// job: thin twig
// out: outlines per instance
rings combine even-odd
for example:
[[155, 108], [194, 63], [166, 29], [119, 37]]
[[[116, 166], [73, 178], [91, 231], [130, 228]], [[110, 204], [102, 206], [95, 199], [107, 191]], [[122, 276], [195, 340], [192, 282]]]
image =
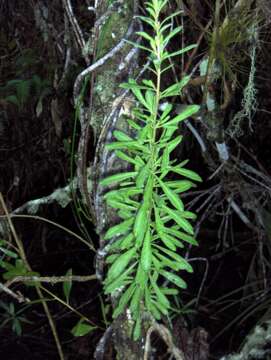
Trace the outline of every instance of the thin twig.
[[134, 21], [132, 21], [128, 29], [124, 38], [122, 38], [118, 44], [106, 54], [101, 58], [81, 72], [77, 77], [74, 84], [74, 89], [73, 93], [75, 106], [77, 104], [79, 96], [81, 85], [87, 75], [88, 75], [98, 68], [105, 64], [105, 63], [121, 50], [127, 42], [125, 41], [132, 35], [134, 28]]
[[69, 275], [65, 276], [17, 276], [11, 279], [5, 286], [9, 287], [12, 283], [17, 282], [30, 282], [28, 281], [35, 282], [42, 282], [56, 284], [56, 283], [69, 282], [85, 282], [93, 280], [96, 280], [96, 275], [85, 275], [79, 276], [73, 275], [67, 276]]
[[189, 120], [184, 120], [185, 124], [189, 129], [196, 139], [200, 146], [201, 150], [203, 154], [206, 153], [207, 149], [206, 145], [205, 145], [204, 141], [197, 130], [196, 129], [191, 123]]
[[66, 12], [73, 29], [76, 39], [82, 54], [87, 64], [91, 63], [90, 62], [90, 60], [88, 54], [85, 54], [86, 43], [84, 38], [83, 33], [74, 14], [70, 0], [63, 0], [63, 6]]
[[[0, 191], [0, 203], [5, 214], [12, 234], [13, 236], [19, 251], [19, 254], [26, 268], [29, 272], [33, 272], [32, 271], [30, 264], [28, 263], [22, 241], [19, 238], [17, 234], [14, 226], [12, 222], [11, 217], [6, 206], [2, 193]], [[51, 328], [56, 345], [58, 353], [60, 360], [64, 360], [64, 355], [55, 324], [54, 323], [53, 319], [47, 304], [43, 299], [43, 295], [41, 290], [38, 284], [37, 285], [36, 283], [35, 288], [43, 306], [46, 315]]]
[[238, 216], [244, 224], [253, 230], [257, 232], [259, 231], [251, 222], [246, 215], [240, 208], [237, 204], [233, 199], [229, 197], [227, 200], [234, 211]]
[[206, 281], [209, 269], [209, 262], [207, 258], [199, 257], [195, 258], [192, 258], [188, 259], [188, 261], [189, 263], [195, 261], [201, 261], [206, 263], [205, 269], [200, 286], [198, 292], [196, 299], [196, 307], [198, 307], [199, 301], [204, 285]]
[[[11, 213], [10, 215], [9, 213], [10, 218], [24, 218], [40, 220], [46, 222], [55, 226], [59, 228], [73, 236], [80, 240], [82, 242], [89, 247], [92, 251], [96, 252], [96, 249], [90, 243], [80, 236], [67, 228], [61, 225], [43, 217], [34, 215], [29, 215], [19, 214], [21, 215]], [[0, 220], [1, 218], [5, 218], [8, 216], [4, 215], [0, 215]]]
[[5, 285], [0, 282], [0, 290], [4, 291], [6, 293], [15, 299], [20, 303], [25, 302], [30, 302], [30, 300], [26, 298], [20, 293], [16, 293], [10, 289], [9, 288], [9, 287]]

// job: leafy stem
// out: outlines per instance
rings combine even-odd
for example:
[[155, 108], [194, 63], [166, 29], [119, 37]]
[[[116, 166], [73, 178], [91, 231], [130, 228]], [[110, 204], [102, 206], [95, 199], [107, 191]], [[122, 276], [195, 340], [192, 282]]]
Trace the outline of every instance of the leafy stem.
[[[164, 65], [170, 58], [190, 50], [193, 45], [169, 54], [166, 50], [169, 40], [181, 31], [180, 27], [168, 32], [171, 24], [172, 14], [160, 22], [160, 13], [168, 0], [152, 0], [146, 3], [147, 16], [140, 16], [141, 20], [151, 26], [154, 34], [151, 36], [143, 31], [137, 33], [146, 40], [149, 46], [134, 45], [149, 52], [152, 62], [149, 69], [155, 74], [155, 84], [150, 79], [144, 79], [140, 85], [133, 78], [121, 86], [130, 90], [138, 101], [139, 106], [135, 108], [133, 119], [126, 119], [133, 130], [133, 137], [117, 129], [113, 133], [116, 141], [107, 145], [108, 149], [114, 151], [119, 158], [129, 163], [133, 170], [112, 175], [102, 180], [101, 185], [106, 186], [118, 185], [115, 189], [106, 192], [105, 199], [109, 206], [117, 210], [121, 221], [107, 230], [104, 239], [110, 241], [110, 254], [106, 257], [109, 268], [104, 283], [105, 293], [112, 295], [119, 300], [112, 317], [117, 317], [128, 308], [135, 323], [134, 332], [134, 339], [140, 337], [142, 312], [147, 312], [158, 321], [164, 315], [168, 315], [171, 306], [168, 296], [179, 293], [174, 287], [186, 288], [186, 283], [178, 274], [182, 269], [192, 273], [192, 267], [178, 251], [185, 247], [185, 243], [196, 245], [193, 228], [189, 221], [196, 218], [194, 213], [185, 210], [180, 194], [194, 186], [193, 181], [201, 181], [200, 177], [194, 172], [184, 167], [186, 160], [176, 165], [176, 159], [172, 159], [172, 153], [182, 140], [182, 136], [173, 136], [180, 122], [199, 111], [199, 105], [188, 105], [183, 112], [175, 116], [171, 115], [173, 106], [167, 102], [161, 111], [160, 106], [163, 99], [178, 95], [189, 80], [189, 75], [162, 91], [162, 75], [168, 69]], [[170, 172], [186, 179], [167, 180], [167, 176]], [[163, 278], [172, 284], [173, 288], [163, 286]]]

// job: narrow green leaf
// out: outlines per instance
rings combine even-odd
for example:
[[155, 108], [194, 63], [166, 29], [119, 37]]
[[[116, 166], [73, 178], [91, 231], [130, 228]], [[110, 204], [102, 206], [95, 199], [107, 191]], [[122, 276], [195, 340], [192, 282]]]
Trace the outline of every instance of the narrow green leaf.
[[158, 260], [154, 255], [152, 259], [153, 261], [154, 267], [157, 273], [161, 272], [160, 271], [164, 266], [162, 262]]
[[[171, 28], [172, 24], [171, 23], [167, 23], [169, 24], [165, 24], [164, 26], [161, 26], [160, 31], [164, 36], [164, 34], [162, 33], [166, 32], [167, 29]], [[163, 46], [166, 47], [167, 45], [166, 41], [165, 43], [165, 38], [163, 41]]]
[[166, 297], [161, 291], [159, 287], [154, 280], [152, 276], [150, 278], [151, 283], [157, 298], [159, 302], [163, 304], [164, 308], [168, 309], [170, 306], [168, 299]]
[[162, 98], [174, 96], [180, 95], [183, 88], [183, 87], [187, 85], [190, 80], [190, 76], [185, 76], [181, 81], [168, 87], [167, 89], [162, 92], [161, 97]]
[[173, 105], [169, 103], [166, 103], [163, 109], [163, 111], [161, 115], [159, 120], [161, 121], [159, 122], [163, 122], [167, 116], [168, 116], [171, 111], [173, 107]]
[[140, 303], [141, 300], [143, 295], [141, 287], [139, 287], [137, 286], [133, 294], [129, 308], [132, 314], [133, 319], [135, 320], [138, 316], [139, 315]]
[[[174, 63], [172, 62], [173, 63], [169, 65], [162, 69], [164, 70], [161, 71], [161, 75], [165, 72], [174, 67]], [[165, 57], [165, 55], [169, 54], [166, 52], [164, 52], [163, 60]]]
[[161, 238], [163, 242], [167, 241], [169, 244], [169, 242], [175, 246], [175, 247], [184, 248], [184, 245], [179, 240], [172, 236], [168, 233], [168, 228], [165, 228], [163, 235], [163, 238]]
[[140, 17], [139, 15], [135, 17], [138, 18], [144, 22], [145, 22], [151, 26], [151, 27], [155, 29], [155, 22], [151, 19], [149, 17], [141, 16]]
[[119, 130], [115, 130], [113, 133], [114, 137], [119, 141], [129, 141], [133, 140], [130, 136]]
[[149, 173], [149, 167], [147, 163], [146, 165], [142, 166], [136, 178], [136, 187], [138, 188], [143, 188], [147, 180]]
[[110, 246], [110, 252], [112, 252], [115, 250], [125, 250], [133, 246], [134, 244], [134, 237], [133, 233], [128, 234], [130, 235], [124, 236], [116, 241], [113, 242]]
[[192, 188], [193, 187], [195, 187], [195, 183], [194, 185], [191, 181], [185, 180], [181, 180], [177, 181], [170, 181], [166, 182], [166, 185], [171, 188], [174, 188], [175, 193], [179, 193], [184, 192]]
[[[119, 291], [118, 292], [122, 290], [128, 286], [133, 282], [133, 278], [130, 270], [130, 276], [122, 275], [107, 285], [106, 283], [105, 287], [104, 294], [111, 294], [115, 292], [115, 291]], [[134, 263], [133, 265], [135, 265]], [[127, 270], [128, 272], [128, 269]], [[125, 273], [126, 275], [126, 272]]]
[[79, 337], [84, 336], [88, 334], [98, 328], [95, 326], [93, 326], [84, 322], [84, 319], [80, 319], [80, 321], [72, 328], [71, 332], [75, 337]]
[[125, 210], [132, 211], [136, 210], [136, 207], [134, 206], [129, 205], [124, 203], [125, 202], [121, 202], [114, 200], [113, 200], [110, 198], [107, 199], [107, 204], [111, 207], [115, 209], [120, 209]]
[[111, 281], [116, 279], [126, 268], [131, 260], [132, 260], [136, 253], [136, 249], [135, 248], [131, 248], [133, 249], [130, 249], [124, 253], [118, 256], [118, 257], [115, 262], [111, 265], [108, 271], [107, 280], [107, 281]]
[[144, 291], [145, 287], [148, 286], [148, 275], [143, 269], [140, 262], [139, 262], [136, 275], [135, 280], [136, 284], [142, 288], [142, 291]]
[[152, 80], [147, 79], [143, 79], [142, 82], [144, 84], [150, 88], [154, 90], [156, 90], [156, 88]]
[[196, 173], [194, 171], [177, 166], [178, 167], [171, 167], [171, 171], [172, 171], [178, 174], [183, 175], [183, 176], [195, 181], [202, 182], [202, 178]]
[[179, 272], [180, 268], [177, 262], [175, 262], [169, 259], [158, 252], [156, 252], [156, 256], [157, 256], [159, 260], [157, 261], [161, 261], [161, 262], [163, 265], [163, 267], [168, 267], [172, 270], [177, 272], [178, 270]]
[[147, 33], [143, 31], [139, 31], [137, 32], [136, 33], [136, 34], [142, 37], [148, 41], [154, 50], [155, 50], [155, 43], [153, 38]]
[[127, 121], [131, 128], [135, 129], [136, 130], [141, 130], [141, 127], [134, 121], [130, 119], [127, 119]]
[[120, 210], [118, 211], [118, 215], [121, 219], [126, 220], [128, 220], [133, 215], [132, 213], [127, 211], [128, 210]]
[[171, 282], [175, 284], [177, 286], [183, 289], [186, 289], [187, 287], [187, 285], [183, 279], [182, 279], [178, 276], [174, 274], [164, 270], [162, 270], [160, 271], [161, 275], [162, 275]]
[[200, 107], [201, 106], [195, 105], [188, 105], [185, 110], [176, 116], [171, 120], [162, 125], [164, 126], [162, 127], [166, 127], [170, 126], [175, 125], [193, 115], [199, 111]]
[[119, 256], [119, 254], [113, 253], [115, 254], [108, 255], [106, 258], [106, 264], [112, 264]]
[[198, 217], [197, 216], [195, 213], [188, 211], [182, 211], [180, 214], [183, 218], [187, 219], [191, 219], [194, 220]]
[[132, 187], [121, 188], [117, 190], [116, 191], [127, 196], [128, 197], [137, 195], [142, 193], [142, 189], [139, 189], [134, 186], [130, 186]]
[[163, 169], [167, 169], [168, 168], [170, 164], [170, 160], [169, 155], [170, 152], [167, 146], [163, 152], [161, 164], [161, 168]]
[[145, 94], [146, 104], [148, 105], [148, 109], [150, 112], [150, 113], [154, 112], [156, 98], [155, 97], [155, 93], [151, 90], [147, 90]]
[[4, 253], [6, 256], [13, 258], [16, 258], [14, 259], [18, 258], [18, 255], [14, 252], [3, 247], [0, 247], [0, 252]]
[[157, 179], [158, 181], [165, 194], [170, 202], [176, 209], [180, 211], [184, 211], [184, 206], [182, 201], [176, 193], [167, 186], [165, 182], [162, 182], [158, 177]]
[[[72, 281], [70, 280], [68, 281], [63, 282], [63, 290], [66, 300], [67, 303], [69, 303], [70, 294], [72, 287]], [[66, 274], [66, 276], [72, 276], [72, 269], [69, 269]]]
[[133, 337], [134, 341], [136, 341], [140, 338], [141, 330], [141, 319], [139, 315], [136, 320], [136, 323], [134, 328]]
[[120, 182], [127, 179], [135, 177], [138, 174], [135, 172], [126, 172], [124, 173], [116, 174], [108, 177], [100, 181], [100, 185], [105, 186], [113, 184], [117, 182]]
[[139, 142], [143, 143], [148, 141], [151, 137], [152, 129], [152, 127], [150, 123], [146, 125], [145, 126], [145, 127], [141, 129], [141, 130], [138, 135], [138, 138]]
[[156, 207], [154, 207], [155, 217], [156, 228], [158, 232], [163, 231], [164, 229], [164, 225], [159, 214], [159, 209]]
[[104, 197], [107, 201], [108, 199], [116, 201], [123, 201], [124, 199], [123, 194], [122, 194], [117, 190], [113, 190], [108, 192], [104, 195]]
[[148, 311], [153, 315], [155, 319], [159, 320], [161, 319], [161, 315], [159, 311], [158, 311], [151, 298], [150, 292], [148, 288], [146, 286], [145, 293], [145, 304], [147, 308]]
[[153, 194], [153, 177], [151, 174], [148, 178], [146, 186], [144, 190], [143, 199], [145, 204], [148, 209], [149, 207], [150, 209], [152, 200]]
[[121, 296], [117, 307], [115, 309], [113, 313], [113, 317], [114, 319], [116, 318], [123, 313], [125, 308], [130, 300], [136, 288], [136, 284], [134, 283], [132, 283]]
[[174, 57], [182, 54], [188, 51], [189, 51], [197, 46], [198, 45], [190, 45], [186, 47], [175, 52], [167, 54], [167, 55], [163, 57], [163, 60], [167, 60], [166, 59]]
[[[159, 231], [158, 233], [161, 241], [163, 242], [165, 246], [166, 246], [171, 250], [176, 251], [176, 247], [174, 243], [171, 241], [170, 236], [169, 236], [165, 233], [163, 232], [165, 231]], [[166, 230], [166, 228], [163, 229]]]
[[134, 220], [135, 219], [131, 218], [127, 220], [126, 220], [123, 222], [112, 227], [108, 229], [104, 237], [105, 241], [106, 240], [110, 239], [115, 236], [119, 236], [125, 233], [129, 230], [130, 230]]
[[132, 277], [129, 277], [131, 274], [133, 270], [136, 265], [136, 262], [135, 262], [125, 271], [121, 274], [118, 278], [111, 282], [107, 275], [107, 277], [104, 282], [105, 290], [105, 294], [112, 294], [115, 290], [123, 287], [129, 284], [130, 284], [133, 279]]
[[[176, 261], [176, 263], [178, 268], [177, 272], [179, 270], [185, 270], [190, 273], [194, 272], [192, 267], [188, 262], [188, 261], [178, 254], [167, 249], [163, 248], [163, 251], [169, 256]], [[162, 254], [157, 254], [158, 257], [162, 257], [165, 258]], [[159, 248], [162, 250], [162, 249], [160, 246]]]
[[164, 305], [164, 304], [157, 299], [157, 301], [153, 301], [160, 312], [166, 316], [168, 315], [168, 310]]
[[151, 5], [151, 3], [148, 4], [150, 5], [146, 7], [147, 12], [151, 15], [149, 16], [155, 19], [156, 17], [156, 13]]
[[168, 214], [171, 218], [172, 219], [184, 230], [188, 233], [192, 235], [194, 234], [194, 232], [193, 228], [189, 222], [185, 219], [181, 217], [179, 213], [171, 209], [166, 206], [163, 206], [163, 208]]
[[133, 229], [134, 234], [136, 239], [135, 242], [137, 248], [141, 247], [141, 245], [145, 236], [146, 231], [148, 224], [147, 208], [144, 203], [143, 203], [139, 209], [136, 216]]
[[181, 264], [183, 261], [183, 257], [178, 254], [176, 253], [178, 252], [172, 251], [163, 247], [159, 245], [155, 244], [154, 246], [158, 249], [159, 249], [163, 252], [169, 256], [177, 262], [179, 262]]
[[196, 239], [195, 239], [191, 236], [171, 227], [172, 228], [167, 228], [168, 232], [173, 235], [186, 242], [192, 245], [198, 245], [198, 243]]
[[168, 43], [171, 38], [175, 36], [182, 31], [182, 26], [179, 26], [177, 27], [171, 31], [170, 31], [169, 35], [166, 36], [164, 40], [165, 43]]
[[182, 140], [183, 137], [181, 136], [177, 136], [176, 138], [168, 142], [168, 146], [167, 144], [170, 153], [179, 145]]
[[[109, 253], [111, 253], [117, 250], [117, 251], [119, 250], [123, 240], [125, 237], [123, 239], [123, 237], [115, 241], [111, 244], [109, 246]], [[126, 249], [125, 247], [123, 250]], [[106, 261], [107, 263], [107, 258]]]
[[135, 80], [131, 80], [130, 78], [129, 83], [130, 85], [134, 85], [131, 89], [131, 90], [140, 103], [146, 108], [148, 109], [148, 105], [145, 100], [143, 95], [138, 85]]
[[155, 55], [155, 52], [150, 48], [146, 47], [142, 45], [137, 42], [130, 41], [125, 39], [125, 42], [133, 46], [134, 47], [139, 48], [145, 51], [147, 51], [154, 55]]
[[146, 232], [146, 233], [143, 244], [141, 255], [141, 263], [143, 270], [147, 273], [148, 273], [151, 267], [152, 259], [151, 239], [151, 233], [149, 228]]
[[[178, 128], [178, 126], [174, 125], [176, 126], [168, 126], [168, 127], [163, 129], [164, 133], [163, 137], [168, 140], [169, 139], [171, 139], [173, 135]], [[166, 119], [162, 122], [166, 122], [168, 120]]]
[[129, 236], [124, 237], [121, 243], [120, 248], [122, 250], [126, 249], [132, 246], [134, 242], [134, 234], [132, 233], [128, 235]]
[[179, 10], [175, 12], [166, 17], [161, 23], [161, 26], [165, 23], [172, 19], [174, 17], [175, 17], [180, 14], [183, 13], [183, 10]]
[[110, 144], [107, 144], [106, 147], [109, 150], [115, 150], [122, 149], [134, 151], [137, 150], [144, 151], [142, 152], [148, 153], [149, 151], [147, 147], [141, 144], [137, 141], [136, 140], [133, 140], [129, 141], [117, 141]]
[[174, 296], [179, 294], [179, 291], [176, 289], [166, 288], [164, 287], [160, 290], [166, 295], [174, 295]]

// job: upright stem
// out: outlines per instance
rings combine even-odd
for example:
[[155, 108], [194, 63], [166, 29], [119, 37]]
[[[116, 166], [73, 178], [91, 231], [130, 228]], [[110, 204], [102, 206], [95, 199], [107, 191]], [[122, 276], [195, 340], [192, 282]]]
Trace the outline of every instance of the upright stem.
[[[158, 40], [156, 44], [156, 57], [158, 61], [158, 63], [156, 67], [156, 87], [155, 104], [155, 108], [153, 114], [151, 114], [152, 124], [152, 137], [150, 146], [151, 154], [151, 176], [155, 175], [156, 159], [157, 154], [156, 151], [156, 139], [157, 121], [160, 101], [160, 97], [161, 75], [161, 53], [160, 34], [160, 30], [159, 11], [156, 15], [155, 22], [156, 28], [156, 32], [155, 36]], [[151, 216], [151, 210], [150, 208], [149, 216]]]

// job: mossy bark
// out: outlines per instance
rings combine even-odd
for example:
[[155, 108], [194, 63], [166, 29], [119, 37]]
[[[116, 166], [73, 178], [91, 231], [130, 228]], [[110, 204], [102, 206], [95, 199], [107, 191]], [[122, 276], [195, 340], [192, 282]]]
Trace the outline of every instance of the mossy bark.
[[[125, 57], [131, 48], [131, 46], [127, 43], [117, 53], [95, 72], [95, 84], [93, 98], [93, 108], [91, 118], [91, 125], [96, 136], [100, 134], [105, 118], [110, 114], [114, 100], [117, 98], [121, 91], [119, 85], [128, 78], [126, 73], [119, 69], [119, 65], [123, 62]], [[123, 1], [123, 4], [116, 9], [106, 20], [99, 33], [99, 36], [97, 40], [97, 46], [96, 59], [98, 60], [111, 51], [125, 36], [133, 17], [133, 0]]]
[[[105, 144], [112, 141], [112, 132], [116, 129], [122, 130], [126, 132], [129, 131], [127, 124], [127, 118], [121, 115], [121, 111], [127, 98], [123, 98], [118, 105], [118, 100], [124, 92], [119, 86], [119, 84], [128, 80], [128, 76], [135, 77], [138, 70], [136, 57], [121, 70], [120, 67], [128, 53], [132, 50], [132, 46], [127, 43], [109, 60], [96, 72], [95, 77], [94, 98], [91, 119], [91, 123], [97, 142], [95, 172], [97, 186], [96, 191], [96, 204], [97, 230], [100, 236], [100, 249], [104, 248], [106, 244], [103, 239], [103, 234], [105, 230], [117, 220], [116, 216], [116, 212], [106, 206], [103, 197], [104, 188], [101, 188], [98, 184], [100, 179], [110, 174], [118, 172], [121, 169], [127, 169], [127, 164], [116, 158], [112, 152], [108, 152], [105, 147]], [[135, 9], [133, 0], [119, 2], [123, 4], [108, 17], [100, 31], [97, 43], [97, 58], [99, 59], [109, 52], [125, 37], [133, 19]], [[113, 321], [112, 328], [112, 338], [117, 355], [117, 359], [126, 360], [139, 360], [143, 358], [144, 337], [135, 342], [132, 337], [134, 324], [128, 318], [125, 313], [117, 319]], [[103, 5], [99, 12], [104, 13], [107, 8]], [[115, 108], [116, 112], [113, 114]]]

